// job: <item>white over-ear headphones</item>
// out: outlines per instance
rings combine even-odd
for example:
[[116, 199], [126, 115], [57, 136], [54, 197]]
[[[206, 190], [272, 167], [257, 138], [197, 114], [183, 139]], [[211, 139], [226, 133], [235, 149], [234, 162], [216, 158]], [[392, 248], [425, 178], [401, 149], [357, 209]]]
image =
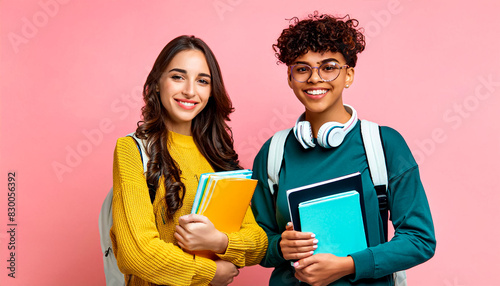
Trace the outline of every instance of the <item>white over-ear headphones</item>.
[[[354, 127], [358, 119], [356, 110], [348, 105], [344, 105], [349, 113], [351, 114], [351, 118], [344, 124], [336, 122], [327, 122], [321, 126], [318, 132], [317, 140], [319, 145], [326, 148], [338, 147], [343, 142], [344, 138]], [[294, 134], [299, 143], [306, 149], [307, 149], [316, 145], [313, 141], [313, 136], [311, 126], [309, 122], [305, 120], [305, 112], [298, 119], [293, 129]]]

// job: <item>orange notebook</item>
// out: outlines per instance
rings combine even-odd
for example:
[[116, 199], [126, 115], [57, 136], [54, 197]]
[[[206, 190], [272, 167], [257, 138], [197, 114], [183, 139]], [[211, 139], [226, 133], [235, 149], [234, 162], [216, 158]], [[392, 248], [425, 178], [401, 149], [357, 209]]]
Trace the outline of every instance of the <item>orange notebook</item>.
[[208, 217], [218, 230], [228, 233], [239, 231], [243, 220], [250, 203], [254, 191], [258, 180], [242, 178], [214, 177], [211, 185], [206, 185], [211, 187], [205, 191], [203, 198], [197, 213]]

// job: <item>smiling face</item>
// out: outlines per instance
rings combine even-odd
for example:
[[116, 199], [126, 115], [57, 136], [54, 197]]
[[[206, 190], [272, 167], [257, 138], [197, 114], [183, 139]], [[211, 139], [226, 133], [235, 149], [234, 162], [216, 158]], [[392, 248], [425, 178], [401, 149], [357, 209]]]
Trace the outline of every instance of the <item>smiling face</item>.
[[168, 116], [167, 127], [174, 132], [186, 135], [191, 135], [191, 124], [193, 119], [204, 109], [207, 104], [211, 94], [211, 77], [210, 70], [203, 52], [193, 49], [182, 51], [175, 55], [164, 71], [157, 87], [156, 91], [160, 92], [160, 96], [163, 107], [167, 110]]
[[[342, 96], [343, 89], [352, 84], [354, 76], [354, 69], [348, 67], [340, 70], [340, 74], [335, 80], [327, 82], [321, 79], [318, 73], [318, 69], [314, 69], [309, 79], [304, 82], [298, 82], [292, 77], [290, 67], [288, 70], [288, 82], [290, 86], [299, 100], [304, 105], [306, 112], [306, 120], [310, 122], [313, 128], [313, 131], [326, 122], [333, 121], [344, 123], [349, 120], [350, 115], [345, 109], [343, 105]], [[335, 62], [342, 66], [346, 65], [346, 61], [340, 52], [329, 52], [321, 53], [309, 51], [307, 53], [297, 58], [292, 64], [306, 64], [312, 67], [318, 67], [324, 63], [329, 62]]]

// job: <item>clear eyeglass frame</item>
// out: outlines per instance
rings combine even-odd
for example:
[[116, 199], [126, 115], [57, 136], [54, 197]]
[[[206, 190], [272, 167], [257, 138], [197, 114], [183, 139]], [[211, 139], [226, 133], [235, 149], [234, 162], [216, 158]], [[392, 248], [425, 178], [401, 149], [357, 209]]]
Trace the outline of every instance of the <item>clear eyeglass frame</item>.
[[[326, 82], [334, 81], [340, 74], [342, 69], [350, 67], [347, 65], [340, 66], [337, 62], [326, 62], [317, 67], [312, 67], [306, 64], [302, 64], [302, 63], [289, 66], [292, 76], [294, 80], [301, 83], [306, 82], [309, 80], [313, 73], [313, 69], [317, 69], [318, 74], [321, 79]], [[336, 75], [334, 74], [329, 74], [329, 71], [327, 68], [332, 66], [335, 71]], [[325, 70], [326, 73], [330, 75], [325, 79], [322, 75], [322, 70]], [[299, 73], [300, 72], [296, 69], [302, 67], [308, 69]]]

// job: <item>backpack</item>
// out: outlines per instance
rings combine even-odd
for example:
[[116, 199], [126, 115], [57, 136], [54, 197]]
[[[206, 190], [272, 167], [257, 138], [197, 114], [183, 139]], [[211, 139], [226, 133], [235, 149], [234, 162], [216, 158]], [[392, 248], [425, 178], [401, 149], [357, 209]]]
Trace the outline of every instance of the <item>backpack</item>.
[[[361, 131], [363, 144], [368, 163], [369, 172], [376, 191], [379, 202], [379, 210], [383, 223], [383, 227], [386, 241], [388, 237], [388, 211], [389, 209], [387, 196], [388, 182], [388, 178], [384, 151], [380, 134], [380, 128], [378, 124], [365, 120], [361, 120]], [[279, 175], [283, 158], [284, 147], [286, 139], [291, 130], [291, 128], [275, 132], [270, 143], [267, 166], [268, 168], [268, 183], [269, 189], [273, 198], [274, 207], [276, 207], [277, 194], [279, 181]], [[396, 286], [407, 286], [406, 271], [400, 271], [393, 274], [393, 278]]]
[[[113, 188], [111, 188], [103, 202], [99, 217], [99, 227], [101, 247], [103, 255], [103, 260], [106, 283], [107, 286], [125, 286], [124, 274], [119, 270], [115, 256], [113, 252], [112, 244], [110, 236], [110, 230], [113, 224], [112, 211]], [[147, 170], [147, 165], [149, 158], [146, 153], [143, 141], [135, 136], [135, 132], [127, 135], [133, 138], [139, 150], [139, 151], [143, 165], [144, 174]], [[155, 192], [152, 192], [150, 187], [150, 196], [152, 203], [154, 200], [154, 196]]]

